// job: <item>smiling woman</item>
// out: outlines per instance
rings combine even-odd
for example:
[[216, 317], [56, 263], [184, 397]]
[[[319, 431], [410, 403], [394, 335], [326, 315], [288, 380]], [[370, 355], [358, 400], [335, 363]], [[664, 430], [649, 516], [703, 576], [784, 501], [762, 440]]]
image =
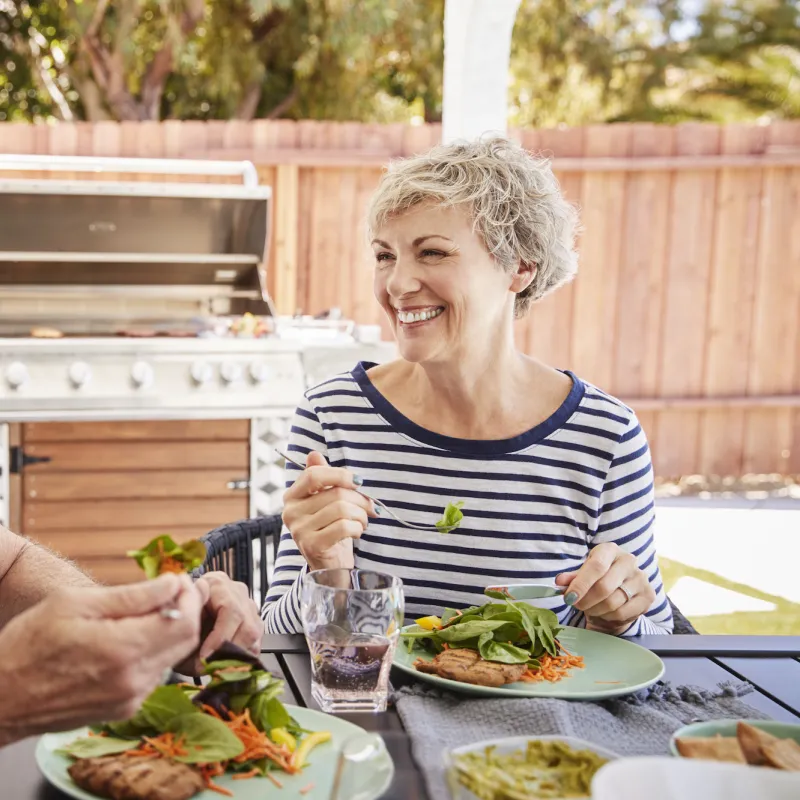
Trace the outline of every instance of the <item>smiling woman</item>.
[[[515, 347], [513, 322], [538, 299], [573, 278], [578, 267], [574, 244], [578, 216], [561, 194], [549, 164], [502, 137], [444, 146], [392, 165], [383, 178], [369, 208], [369, 231], [374, 253], [374, 295], [388, 316], [398, 343], [400, 359], [381, 366], [366, 363], [309, 391], [295, 418], [289, 448], [307, 467], [301, 472], [289, 463], [283, 535], [264, 615], [269, 632], [299, 631], [299, 583], [307, 569], [353, 566], [390, 572], [403, 579], [408, 615], [440, 614], [444, 607], [463, 608], [481, 602], [484, 587], [536, 580], [555, 581], [566, 594], [539, 603], [555, 612], [561, 625], [584, 626], [616, 635], [671, 632], [672, 618], [659, 573], [652, 530], [654, 510], [651, 461], [646, 439], [632, 410], [579, 378], [523, 354]], [[446, 535], [403, 528], [358, 492], [362, 487], [408, 521], [433, 526], [448, 502], [463, 501], [461, 526]]]

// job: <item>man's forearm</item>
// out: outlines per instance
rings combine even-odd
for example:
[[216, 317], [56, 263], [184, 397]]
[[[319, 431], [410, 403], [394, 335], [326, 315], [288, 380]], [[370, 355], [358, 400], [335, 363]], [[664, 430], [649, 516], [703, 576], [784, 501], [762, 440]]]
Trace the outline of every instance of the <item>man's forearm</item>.
[[57, 589], [72, 586], [91, 586], [95, 582], [74, 564], [58, 556], [46, 548], [0, 528], [2, 556], [0, 560], [4, 570], [0, 575], [0, 627], [4, 626], [10, 619], [32, 606]]

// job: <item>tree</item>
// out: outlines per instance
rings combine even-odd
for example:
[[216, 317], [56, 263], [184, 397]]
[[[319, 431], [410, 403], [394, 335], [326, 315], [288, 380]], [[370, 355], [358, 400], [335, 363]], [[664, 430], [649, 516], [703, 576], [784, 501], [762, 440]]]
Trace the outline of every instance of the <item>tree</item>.
[[[84, 119], [153, 120], [168, 118], [239, 118], [291, 116], [343, 119], [395, 116], [395, 105], [414, 105], [414, 91], [422, 92], [427, 117], [437, 113], [436, 85], [440, 84], [441, 56], [430, 61], [411, 80], [410, 53], [417, 36], [424, 35], [434, 40], [441, 55], [441, 25], [436, 26], [436, 14], [441, 18], [443, 0], [432, 0], [430, 15], [421, 0], [360, 0], [356, 5], [342, 0], [165, 0], [47, 0], [37, 3], [0, 1], [0, 60], [12, 63], [15, 76], [0, 84], [0, 113], [9, 118], [59, 117]], [[379, 62], [386, 69], [376, 73]]]
[[[444, 0], [61, 0], [0, 0], [0, 120], [52, 118], [93, 120], [302, 118], [385, 122], [441, 119]], [[548, 126], [636, 120], [674, 122], [689, 119], [720, 121], [800, 117], [800, 4], [795, 0], [634, 0], [522, 0], [512, 42], [511, 124], [523, 126]]]

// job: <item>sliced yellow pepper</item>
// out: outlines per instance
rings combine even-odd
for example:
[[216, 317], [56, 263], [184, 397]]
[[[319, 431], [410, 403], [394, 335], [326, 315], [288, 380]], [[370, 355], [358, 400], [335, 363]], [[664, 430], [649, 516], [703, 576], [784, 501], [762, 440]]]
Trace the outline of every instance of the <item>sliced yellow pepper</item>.
[[297, 742], [294, 736], [288, 732], [287, 728], [272, 728], [269, 735], [272, 741], [279, 746], [286, 745], [290, 753], [294, 753], [297, 747]]
[[326, 731], [319, 731], [311, 734], [301, 741], [300, 745], [293, 754], [292, 759], [292, 765], [300, 769], [305, 765], [306, 759], [312, 749], [318, 745], [331, 740], [331, 733]]
[[428, 630], [441, 629], [442, 627], [442, 623], [440, 618], [435, 616], [428, 616], [415, 620], [416, 624], [424, 629]]

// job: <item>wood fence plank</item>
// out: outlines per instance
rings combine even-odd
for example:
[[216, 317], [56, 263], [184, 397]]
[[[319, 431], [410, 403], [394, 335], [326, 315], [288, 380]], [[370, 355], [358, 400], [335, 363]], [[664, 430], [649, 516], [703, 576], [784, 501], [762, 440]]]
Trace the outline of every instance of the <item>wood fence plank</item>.
[[[749, 360], [748, 381], [749, 393], [756, 395], [796, 391], [795, 371], [798, 367], [798, 321], [800, 305], [800, 227], [797, 223], [797, 210], [800, 205], [800, 168], [770, 168], [765, 171], [764, 196], [761, 221], [758, 276], [752, 344]], [[747, 414], [744, 471], [758, 473], [786, 471], [790, 462], [797, 465], [798, 457], [791, 458], [796, 436], [797, 413], [787, 409], [772, 409], [768, 411], [752, 411]], [[800, 146], [800, 126], [793, 124], [776, 124], [769, 128], [769, 147]]]
[[[621, 249], [613, 375], [609, 385], [618, 397], [655, 397], [659, 371], [660, 325], [662, 310], [661, 300], [667, 254], [672, 176], [666, 173], [642, 172], [627, 176], [625, 215], [621, 222], [623, 242]], [[630, 154], [632, 158], [651, 156], [670, 156], [674, 148], [674, 128], [649, 124], [631, 125]], [[635, 410], [648, 438], [654, 460], [657, 466], [656, 413]]]
[[[703, 343], [707, 326], [708, 293], [714, 234], [714, 205], [717, 188], [717, 173], [696, 171], [677, 174], [674, 179], [667, 273], [669, 279], [665, 286], [665, 304], [661, 330], [660, 393], [664, 396], [690, 396], [702, 394], [703, 386]], [[664, 411], [659, 414], [657, 429], [659, 463], [664, 476], [677, 476], [689, 473], [696, 468], [699, 446], [699, 420], [697, 414], [680, 411]], [[717, 154], [720, 142], [719, 127], [686, 123], [676, 128], [676, 150], [678, 154]]]
[[[557, 368], [573, 368], [571, 349], [573, 333], [573, 310], [575, 286], [574, 282], [556, 290], [533, 305], [526, 319], [517, 323], [516, 340], [525, 351]], [[555, 153], [578, 157], [584, 153], [584, 137], [582, 128], [568, 131], [548, 130], [540, 132], [537, 154], [548, 157]], [[579, 173], [563, 176], [556, 172], [556, 176], [568, 201], [578, 205], [581, 197], [582, 177]]]
[[273, 298], [279, 313], [290, 315], [294, 314], [298, 306], [297, 287], [299, 224], [300, 220], [299, 169], [296, 165], [279, 165], [277, 169], [274, 216], [275, 222], [274, 238], [275, 246], [275, 256], [273, 263], [275, 290]]
[[[727, 169], [720, 173], [715, 212], [716, 219], [709, 307], [703, 389], [705, 394], [713, 396], [741, 396], [747, 393], [749, 365], [746, 356], [750, 349], [758, 261], [759, 229], [763, 176], [761, 171]], [[700, 412], [701, 438], [698, 471], [706, 475], [743, 474], [745, 410], [740, 409]], [[764, 150], [767, 129], [762, 127], [731, 125], [722, 130], [721, 153], [726, 154], [746, 154]]]
[[[608, 225], [608, 219], [622, 220], [625, 214], [625, 199], [627, 176], [622, 173], [593, 173], [583, 177], [581, 198], [583, 233], [579, 276], [575, 279], [573, 315], [581, 324], [573, 330], [571, 356], [571, 363], [579, 375], [601, 387], [610, 386], [612, 381], [616, 326], [618, 285], [622, 241], [620, 224]], [[631, 127], [621, 126], [591, 126], [586, 130], [585, 156], [629, 156]]]

